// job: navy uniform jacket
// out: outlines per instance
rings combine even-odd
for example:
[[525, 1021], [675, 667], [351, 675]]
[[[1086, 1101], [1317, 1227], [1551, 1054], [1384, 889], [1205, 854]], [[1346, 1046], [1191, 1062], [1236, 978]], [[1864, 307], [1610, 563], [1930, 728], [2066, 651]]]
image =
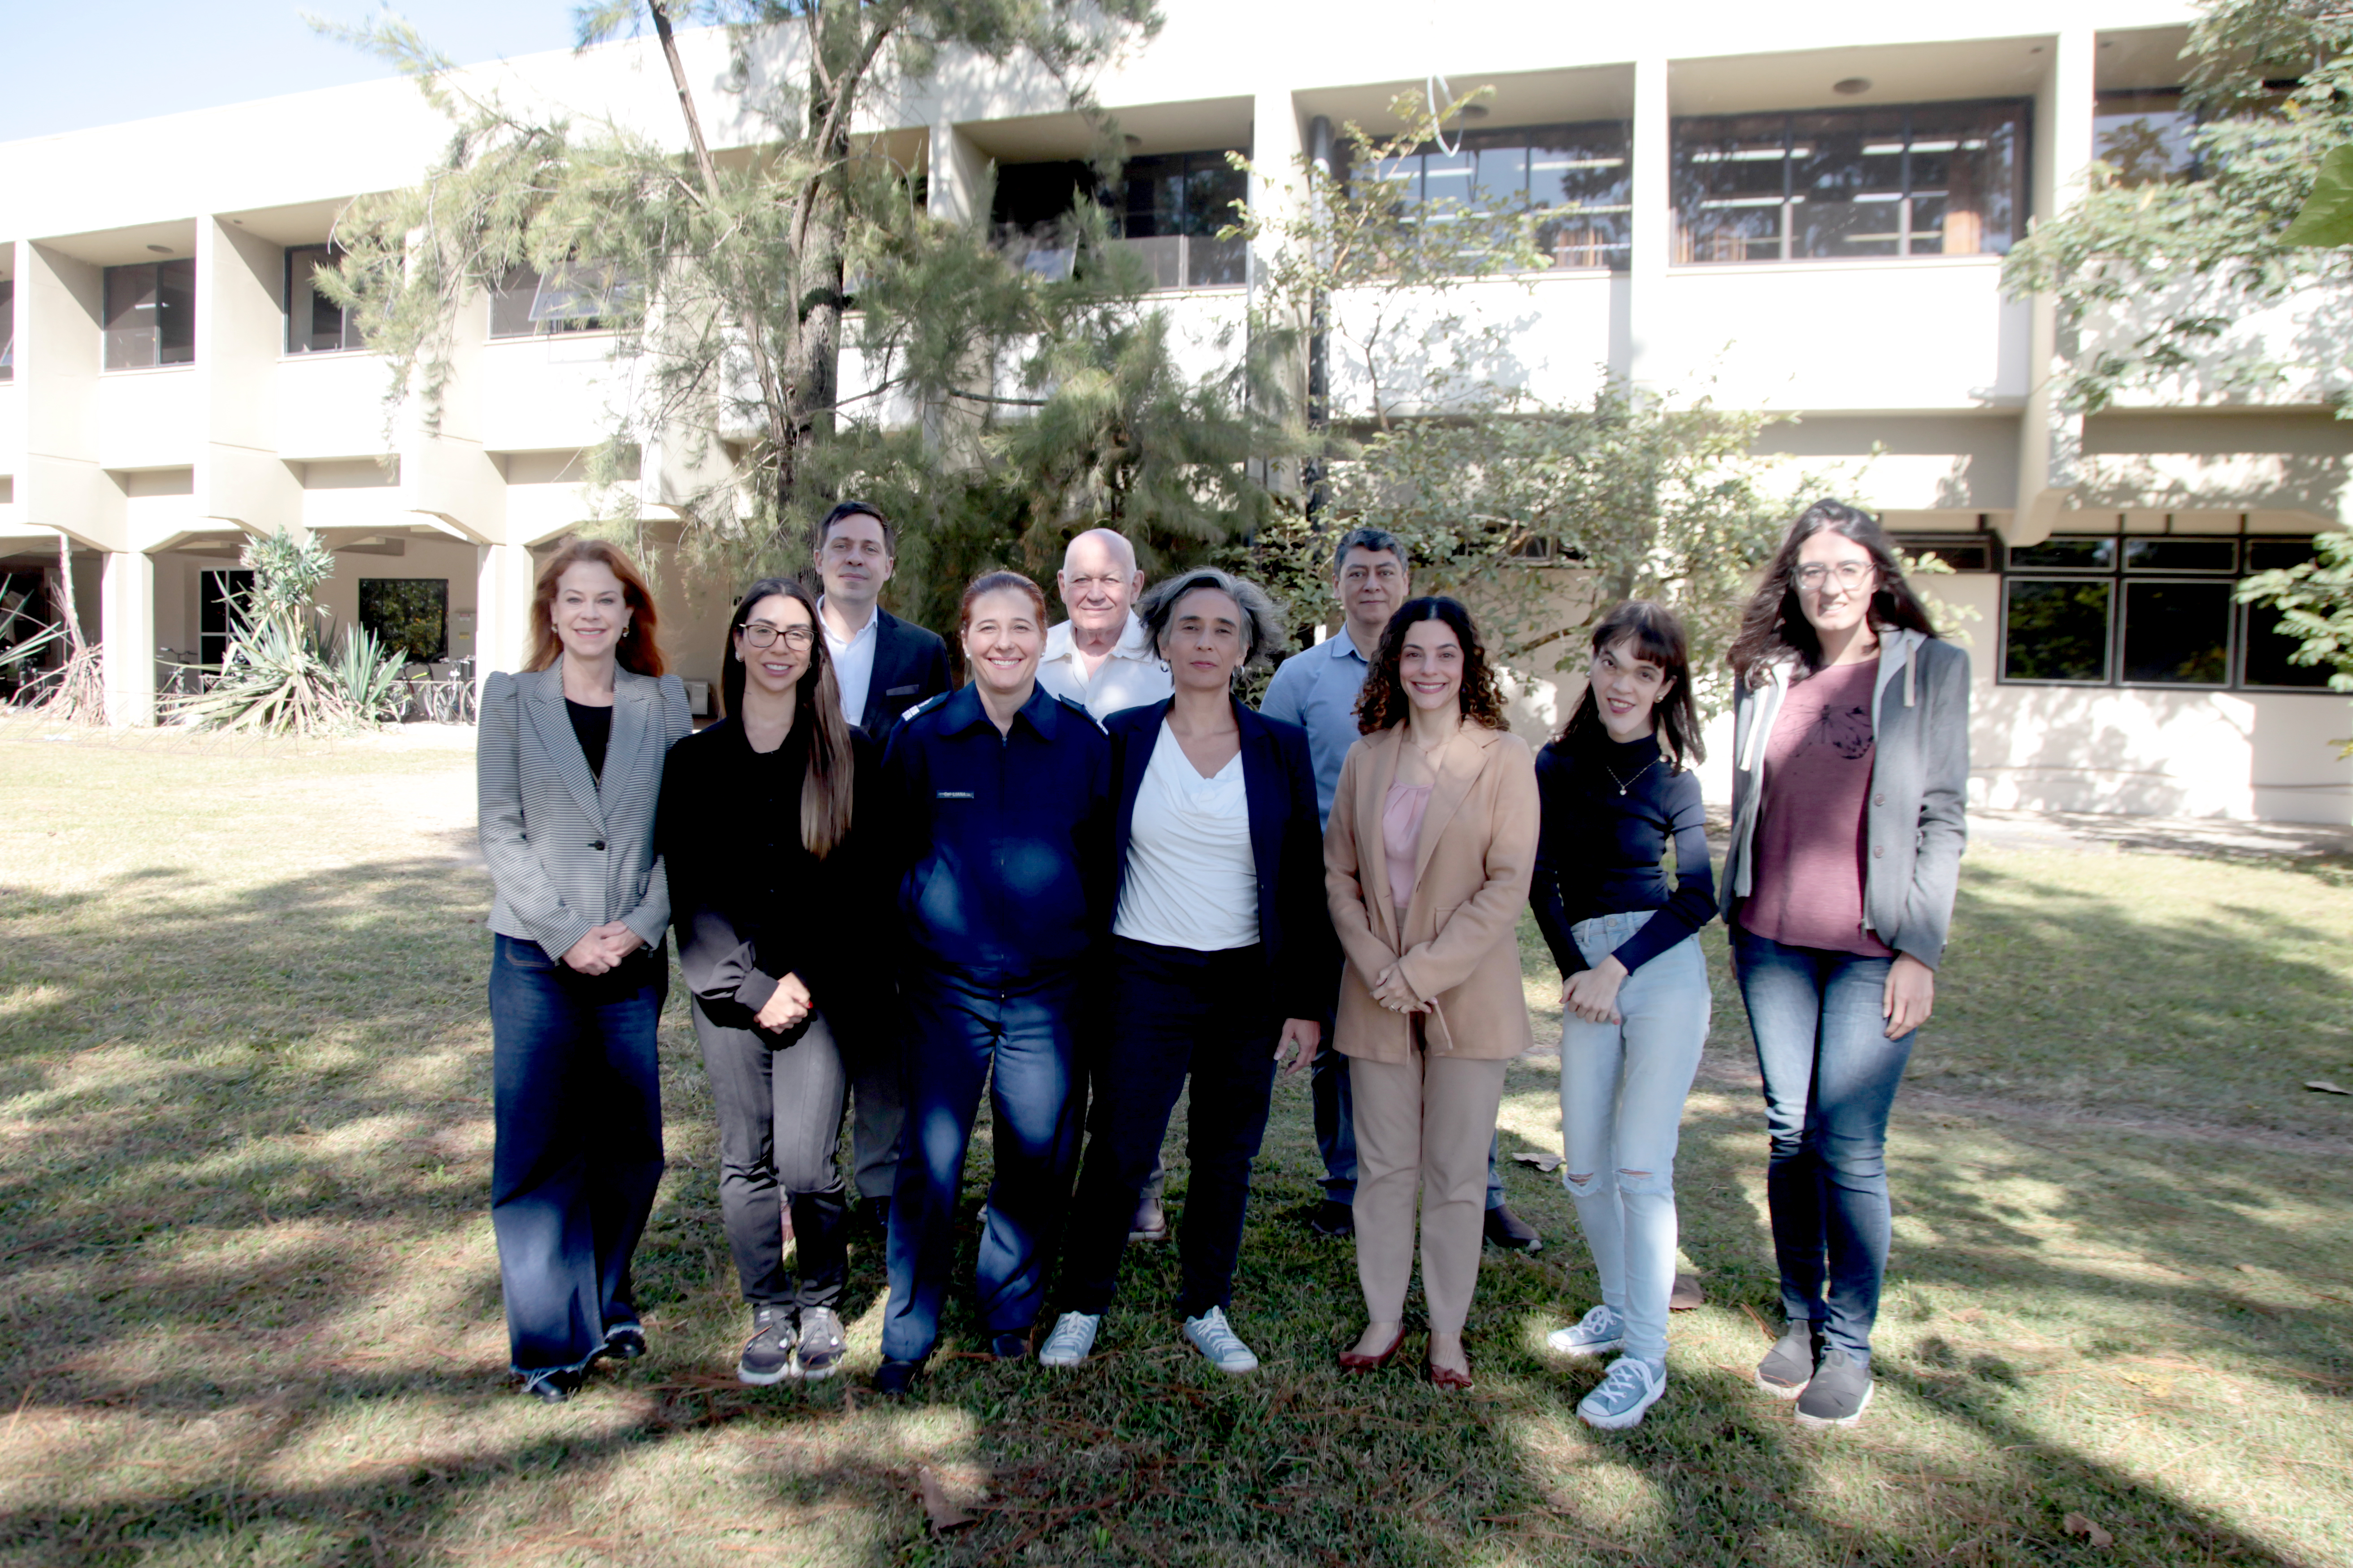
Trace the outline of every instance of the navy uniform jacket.
[[[1328, 911], [1316, 781], [1304, 730], [1235, 702], [1258, 892], [1259, 942], [1270, 974], [1269, 993], [1285, 1016], [1319, 1021], [1333, 1005], [1341, 956]], [[1114, 839], [1120, 887], [1124, 881], [1134, 807], [1171, 703], [1170, 700], [1114, 712], [1104, 721], [1111, 739], [1119, 789]]]
[[1017, 978], [1062, 971], [1085, 960], [1108, 939], [1113, 881], [1111, 822], [1113, 801], [1110, 742], [1085, 710], [1037, 688], [1001, 736], [969, 685], [907, 719], [892, 735], [883, 766], [892, 828], [898, 838], [898, 911], [917, 962], [974, 974]]

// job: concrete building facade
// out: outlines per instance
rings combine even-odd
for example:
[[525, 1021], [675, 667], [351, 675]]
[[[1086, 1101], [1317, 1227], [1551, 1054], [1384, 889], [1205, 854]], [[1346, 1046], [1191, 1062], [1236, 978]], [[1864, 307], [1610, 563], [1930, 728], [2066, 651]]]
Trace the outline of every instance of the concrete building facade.
[[[2063, 345], [2050, 300], [2004, 298], [2001, 257], [2033, 218], [2063, 210], [2093, 158], [2174, 156], [2187, 6], [2150, 0], [1990, 1], [1959, 15], [1832, 3], [1772, 13], [1717, 1], [1578, 17], [1523, 2], [1335, 21], [1327, 9], [1175, 0], [1163, 35], [1099, 79], [1094, 92], [1169, 190], [1240, 149], [1263, 171], [1289, 168], [1325, 122], [1378, 123], [1399, 89], [1493, 86], [1482, 114], [1410, 171], [1419, 201], [1459, 187], [1516, 189], [1547, 209], [1551, 268], [1459, 290], [1450, 305], [1509, 330], [1510, 374], [1546, 396], [1580, 397], [1602, 367], [1642, 387], [1801, 416], [1767, 433], [1769, 450], [1860, 467], [1859, 500], [1957, 569], [1937, 592], [1974, 609], [1976, 795], [1986, 805], [2348, 821], [2353, 768], [2334, 754], [2346, 705], [2285, 660], [2266, 616], [2232, 603], [2231, 584], [2353, 518], [2340, 354], [2259, 398], [2182, 380], [2087, 419], [2059, 407], [2052, 373], [2137, 328], [2121, 318]], [[412, 184], [443, 147], [448, 124], [405, 82], [381, 82], [0, 145], [0, 281], [8, 341], [0, 388], [0, 573], [41, 570], [69, 540], [77, 604], [111, 651], [110, 709], [119, 722], [151, 722], [169, 659], [206, 654], [244, 537], [293, 524], [317, 531], [339, 554], [328, 607], [362, 622], [393, 603], [440, 611], [445, 657], [505, 668], [519, 661], [534, 552], [596, 510], [584, 465], [629, 393], [607, 338], [502, 295], [461, 314], [447, 409], [437, 430], [387, 402], [386, 371], [304, 281], [351, 198]], [[953, 58], [933, 78], [869, 105], [863, 131], [922, 176], [934, 213], [979, 224], [1037, 169], [1085, 155], [1092, 133], [1051, 82]], [[476, 68], [473, 84], [682, 142], [667, 71], [649, 39]], [[1187, 353], [1209, 372], [1263, 265], [1178, 213], [1132, 225]], [[681, 37], [715, 146], [755, 141], [719, 35]], [[689, 678], [714, 674], [725, 598], [674, 586], [664, 615]], [[2231, 343], [2284, 353], [2327, 330], [2345, 301], [2311, 297], [2242, 320]], [[672, 488], [653, 452], [624, 483], [656, 519]], [[1245, 195], [1261, 211], [1299, 199], [1290, 180], [1256, 177]], [[1362, 415], [1366, 392], [1335, 366], [1335, 416]], [[797, 75], [794, 41], [777, 37], [757, 68]]]

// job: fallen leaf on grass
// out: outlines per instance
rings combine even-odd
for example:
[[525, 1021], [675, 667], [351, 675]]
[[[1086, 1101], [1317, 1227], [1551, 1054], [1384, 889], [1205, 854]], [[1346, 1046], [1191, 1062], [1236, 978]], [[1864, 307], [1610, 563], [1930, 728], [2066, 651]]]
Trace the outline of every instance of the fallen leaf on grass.
[[957, 1505], [950, 1496], [937, 1474], [929, 1467], [920, 1467], [917, 1471], [918, 1491], [928, 1520], [934, 1531], [942, 1533], [974, 1523], [975, 1517]]
[[2074, 1512], [2069, 1512], [2063, 1517], [2063, 1527], [2068, 1534], [2083, 1538], [2088, 1545], [2095, 1549], [2105, 1550], [2114, 1545], [2114, 1536], [2086, 1516]]
[[2311, 1080], [2306, 1080], [2304, 1087], [2311, 1090], [2337, 1095], [2353, 1095], [2353, 1089], [2348, 1089], [2330, 1080], [2316, 1079]]
[[1694, 1310], [1704, 1304], [1705, 1300], [1696, 1275], [1678, 1273], [1674, 1278], [1669, 1303], [1670, 1311]]
[[1533, 1167], [1540, 1172], [1548, 1173], [1559, 1168], [1565, 1163], [1562, 1156], [1549, 1153], [1528, 1152], [1521, 1152], [1513, 1156], [1514, 1161]]

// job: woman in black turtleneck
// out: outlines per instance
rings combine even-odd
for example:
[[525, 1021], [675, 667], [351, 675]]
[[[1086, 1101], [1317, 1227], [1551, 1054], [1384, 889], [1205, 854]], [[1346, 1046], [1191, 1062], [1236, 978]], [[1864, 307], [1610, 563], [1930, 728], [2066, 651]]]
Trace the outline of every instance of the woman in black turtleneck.
[[[1700, 784], [1688, 766], [1704, 756], [1690, 687], [1685, 633], [1664, 607], [1637, 600], [1617, 606], [1594, 630], [1588, 684], [1561, 734], [1535, 760], [1543, 826], [1530, 896], [1539, 925], [1564, 976], [1561, 1067], [1564, 1176], [1596, 1263], [1604, 1302], [1548, 1339], [1553, 1349], [1585, 1357], [1623, 1352], [1577, 1408], [1588, 1424], [1611, 1430], [1635, 1426], [1664, 1391], [1668, 1300], [1672, 1286], [1677, 1231], [1672, 1179], [1682, 1111], [1708, 1031], [1711, 993], [1696, 932], [1715, 912]], [[1672, 842], [1675, 869], [1672, 885], [1662, 865]]]
[[[871, 804], [880, 767], [867, 736], [845, 718], [814, 601], [797, 582], [768, 578], [746, 592], [730, 625], [721, 685], [725, 718], [671, 748], [662, 786], [659, 837], [667, 860], [681, 961], [720, 1125], [722, 1215], [754, 1325], [736, 1371], [746, 1384], [831, 1376], [846, 1348], [838, 1310], [847, 1264], [847, 1209], [836, 1158], [847, 1089], [841, 1026], [876, 987], [861, 959], [874, 948], [870, 921], [860, 920], [879, 879], [863, 850], [877, 836]], [[789, 1203], [799, 1268], [797, 1281], [782, 1264], [782, 1206]]]

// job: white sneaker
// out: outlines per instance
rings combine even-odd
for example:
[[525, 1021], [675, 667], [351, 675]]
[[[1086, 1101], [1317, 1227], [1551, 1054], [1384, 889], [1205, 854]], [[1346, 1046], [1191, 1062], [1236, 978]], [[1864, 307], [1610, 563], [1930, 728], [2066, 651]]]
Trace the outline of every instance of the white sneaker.
[[1621, 1316], [1605, 1304], [1591, 1309], [1577, 1325], [1550, 1331], [1547, 1337], [1547, 1345], [1556, 1352], [1567, 1354], [1596, 1357], [1620, 1350], [1623, 1342], [1624, 1325]]
[[1222, 1308], [1212, 1308], [1204, 1315], [1184, 1321], [1183, 1336], [1219, 1371], [1230, 1374], [1249, 1373], [1259, 1369], [1259, 1360], [1245, 1343], [1231, 1331]]
[[1071, 1311], [1062, 1313], [1037, 1354], [1039, 1365], [1056, 1367], [1074, 1367], [1083, 1363], [1090, 1354], [1102, 1321], [1101, 1316]]

